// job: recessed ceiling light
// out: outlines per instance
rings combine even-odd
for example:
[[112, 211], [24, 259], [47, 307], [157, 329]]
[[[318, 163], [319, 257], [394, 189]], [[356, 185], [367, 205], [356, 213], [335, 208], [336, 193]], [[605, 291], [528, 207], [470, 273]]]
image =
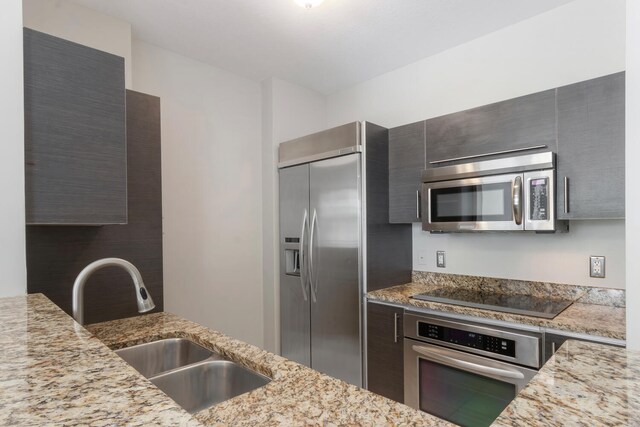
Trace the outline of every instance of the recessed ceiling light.
[[295, 0], [296, 3], [300, 6], [306, 9], [309, 9], [320, 5], [325, 0]]

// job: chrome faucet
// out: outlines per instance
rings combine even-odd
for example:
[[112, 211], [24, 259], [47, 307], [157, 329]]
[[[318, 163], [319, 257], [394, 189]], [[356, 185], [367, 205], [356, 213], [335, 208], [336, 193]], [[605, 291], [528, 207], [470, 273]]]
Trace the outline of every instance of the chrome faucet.
[[85, 283], [94, 272], [105, 267], [117, 266], [122, 268], [128, 272], [132, 277], [134, 286], [136, 290], [136, 295], [139, 313], [144, 313], [154, 309], [155, 305], [150, 295], [145, 287], [139, 270], [132, 264], [125, 260], [117, 258], [105, 258], [93, 262], [85, 267], [78, 275], [74, 283], [72, 297], [72, 310], [74, 319], [81, 325], [84, 325], [84, 306], [83, 295]]

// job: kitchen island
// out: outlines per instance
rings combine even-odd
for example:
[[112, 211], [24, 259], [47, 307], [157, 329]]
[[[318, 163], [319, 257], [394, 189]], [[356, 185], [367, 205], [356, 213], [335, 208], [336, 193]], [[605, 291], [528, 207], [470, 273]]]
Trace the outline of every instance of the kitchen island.
[[[452, 425], [437, 418], [327, 376], [281, 357], [168, 313], [158, 313], [82, 327], [42, 294], [0, 299], [0, 425], [127, 425], [131, 426], [168, 425], [194, 426], [205, 425], [409, 425], [442, 426]], [[236, 362], [269, 376], [273, 380], [265, 386], [216, 405], [191, 416], [111, 350], [139, 343], [170, 337], [188, 338]]]

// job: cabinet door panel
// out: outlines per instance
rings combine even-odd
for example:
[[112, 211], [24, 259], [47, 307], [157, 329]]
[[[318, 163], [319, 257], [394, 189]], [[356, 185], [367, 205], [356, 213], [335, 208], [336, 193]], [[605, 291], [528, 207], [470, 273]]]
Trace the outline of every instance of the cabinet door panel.
[[404, 399], [403, 336], [402, 322], [403, 318], [403, 309], [369, 302], [367, 306], [367, 356], [368, 390], [402, 403]]
[[[624, 72], [558, 88], [558, 218], [563, 219], [602, 219], [625, 218], [625, 180], [625, 81]], [[568, 184], [565, 189], [565, 176]]]
[[425, 167], [425, 144], [424, 121], [422, 121], [394, 128], [389, 130], [389, 223], [405, 223], [420, 222], [418, 192], [421, 186], [421, 175]]
[[123, 58], [25, 28], [24, 33], [25, 108], [25, 149], [26, 221], [30, 224], [106, 224], [127, 222], [127, 184], [125, 94]]
[[[427, 120], [425, 129], [426, 137], [426, 153], [427, 167], [435, 167], [430, 162], [435, 162], [463, 157], [476, 156], [508, 150], [517, 150], [543, 145], [547, 147], [525, 152], [530, 153], [547, 150], [556, 151], [555, 89], [541, 92]], [[515, 152], [483, 158], [496, 158], [515, 155]], [[446, 163], [447, 164], [475, 161], [474, 159], [464, 159]]]

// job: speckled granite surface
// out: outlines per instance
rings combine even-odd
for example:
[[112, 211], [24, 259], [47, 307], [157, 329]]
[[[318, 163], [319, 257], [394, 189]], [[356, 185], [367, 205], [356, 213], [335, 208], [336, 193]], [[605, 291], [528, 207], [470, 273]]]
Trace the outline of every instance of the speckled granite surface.
[[503, 412], [493, 425], [518, 427], [526, 426], [640, 426], [640, 353], [615, 347], [576, 341], [567, 341], [563, 345], [510, 405]]
[[[0, 299], [0, 425], [126, 425], [130, 426], [261, 425], [372, 425], [452, 425], [439, 419], [324, 375], [278, 356], [167, 313], [159, 313], [88, 326], [89, 332], [77, 324], [43, 295], [34, 295]], [[496, 426], [640, 425], [640, 353], [603, 345], [568, 340], [495, 422]], [[168, 337], [186, 337], [273, 378], [268, 385], [198, 413], [192, 417], [105, 346], [117, 348]], [[423, 284], [411, 284], [404, 287], [414, 290]]]
[[0, 299], [0, 425], [38, 426], [43, 425], [74, 425], [181, 426], [201, 425], [192, 417], [83, 328], [78, 325], [66, 314], [40, 293], [27, 296]]
[[[0, 425], [81, 425], [102, 426], [113, 425], [144, 426], [259, 425], [263, 426], [282, 425], [399, 425], [451, 426], [442, 420], [324, 375], [295, 363], [168, 313], [161, 313], [87, 326], [92, 333], [81, 327], [42, 294], [0, 299]], [[191, 416], [108, 348], [105, 343], [114, 348], [150, 341], [166, 337], [187, 337], [228, 357], [272, 377], [273, 381], [264, 387], [227, 401]]]
[[504, 279], [485, 277], [440, 273], [412, 271], [412, 282], [439, 287], [455, 287], [473, 290], [481, 290], [509, 294], [525, 294], [539, 297], [543, 297], [565, 299], [576, 299], [585, 295], [590, 288], [583, 286], [578, 286], [545, 282], [526, 281], [509, 279]]
[[[536, 282], [528, 282], [420, 272], [414, 272], [412, 283], [392, 287], [367, 293], [368, 299], [398, 304], [409, 307], [415, 307], [536, 326], [572, 332], [582, 333], [609, 338], [624, 340], [626, 332], [626, 315], [624, 305], [624, 290], [609, 290]], [[460, 286], [473, 289], [487, 289], [507, 293], [530, 293], [540, 297], [557, 298], [567, 298], [577, 301], [553, 319], [548, 319], [427, 301], [413, 299], [410, 297], [442, 286]]]
[[233, 360], [273, 378], [268, 385], [224, 402], [195, 414], [195, 418], [206, 425], [262, 426], [319, 425], [327, 426], [340, 425], [395, 425], [452, 426], [442, 420], [322, 374], [264, 350], [231, 338], [169, 313], [158, 313], [87, 326], [92, 333], [113, 349], [170, 337], [188, 338]]

